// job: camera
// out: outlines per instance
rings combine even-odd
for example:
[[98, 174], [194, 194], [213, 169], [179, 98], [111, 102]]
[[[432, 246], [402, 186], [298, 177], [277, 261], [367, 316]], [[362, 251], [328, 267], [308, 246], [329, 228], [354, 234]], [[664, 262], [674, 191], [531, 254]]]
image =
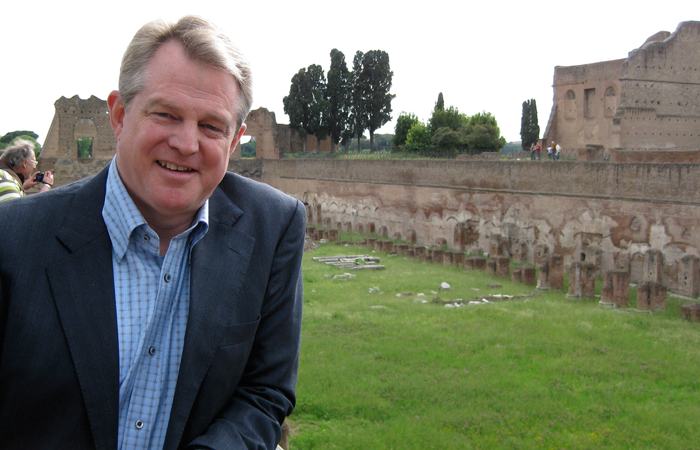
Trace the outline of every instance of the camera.
[[38, 172], [35, 176], [34, 182], [43, 182], [44, 178], [44, 173], [42, 172]]

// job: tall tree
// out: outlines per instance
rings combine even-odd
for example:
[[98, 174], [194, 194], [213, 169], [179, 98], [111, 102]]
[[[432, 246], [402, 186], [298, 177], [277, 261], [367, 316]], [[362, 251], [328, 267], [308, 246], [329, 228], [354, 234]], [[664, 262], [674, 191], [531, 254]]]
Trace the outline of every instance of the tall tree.
[[522, 105], [521, 129], [520, 133], [521, 137], [521, 144], [523, 149], [529, 149], [531, 145], [539, 140], [539, 136], [540, 128], [538, 122], [537, 108], [535, 99], [526, 100]]
[[328, 108], [327, 127], [332, 143], [331, 152], [333, 152], [335, 146], [337, 146], [343, 136], [343, 131], [347, 129], [350, 112], [351, 77], [346, 63], [344, 53], [334, 48], [330, 53], [331, 63], [327, 78], [326, 93], [326, 97], [328, 101]]
[[501, 149], [505, 146], [506, 142], [504, 137], [500, 135], [500, 131], [495, 116], [487, 112], [482, 112], [469, 117], [466, 127], [466, 140], [470, 153], [480, 153], [484, 151], [497, 151]]
[[357, 137], [358, 145], [358, 151], [361, 151], [361, 138], [364, 131], [367, 127], [366, 98], [366, 86], [361, 80], [361, 76], [363, 69], [363, 61], [364, 55], [362, 51], [357, 51], [353, 60], [353, 70], [351, 74], [351, 102], [350, 115], [348, 125], [348, 130], [353, 136]]
[[444, 99], [443, 94], [444, 93], [440, 92], [436, 103], [434, 109], [434, 111], [440, 111], [444, 110]]
[[328, 135], [325, 126], [324, 117], [327, 113], [328, 102], [325, 98], [325, 78], [322, 68], [317, 65], [312, 65], [305, 69], [301, 69], [293, 76], [289, 95], [283, 98], [284, 111], [289, 117], [291, 128], [299, 133], [303, 141], [304, 152], [306, 152], [306, 138], [309, 133], [318, 137], [319, 142]]
[[364, 85], [365, 103], [366, 125], [370, 135], [370, 148], [374, 152], [374, 132], [379, 128], [391, 120], [391, 102], [395, 96], [389, 92], [391, 88], [392, 84], [393, 73], [390, 68], [389, 55], [385, 51], [379, 50], [371, 50], [363, 55], [362, 60], [362, 66], [359, 78], [359, 82]]

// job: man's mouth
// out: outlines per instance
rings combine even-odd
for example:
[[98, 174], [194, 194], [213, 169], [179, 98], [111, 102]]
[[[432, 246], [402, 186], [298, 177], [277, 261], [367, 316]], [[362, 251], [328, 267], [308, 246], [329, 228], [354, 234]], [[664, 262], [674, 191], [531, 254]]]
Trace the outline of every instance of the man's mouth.
[[166, 162], [160, 161], [160, 160], [156, 162], [161, 166], [169, 170], [185, 172], [189, 172], [193, 171], [193, 169]]

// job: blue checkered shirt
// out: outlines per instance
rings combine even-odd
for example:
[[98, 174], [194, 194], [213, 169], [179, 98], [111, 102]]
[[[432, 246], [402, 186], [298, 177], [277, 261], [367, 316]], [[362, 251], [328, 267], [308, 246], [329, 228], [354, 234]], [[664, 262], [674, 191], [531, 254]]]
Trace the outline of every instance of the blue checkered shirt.
[[190, 228], [171, 240], [165, 256], [159, 255], [159, 237], [148, 225], [127, 192], [118, 174], [115, 159], [109, 167], [104, 207], [102, 213], [111, 239], [118, 332], [119, 356], [119, 425], [118, 450], [162, 449], [170, 416], [185, 337], [190, 299], [190, 256], [193, 247], [208, 231], [208, 200], [200, 209]]

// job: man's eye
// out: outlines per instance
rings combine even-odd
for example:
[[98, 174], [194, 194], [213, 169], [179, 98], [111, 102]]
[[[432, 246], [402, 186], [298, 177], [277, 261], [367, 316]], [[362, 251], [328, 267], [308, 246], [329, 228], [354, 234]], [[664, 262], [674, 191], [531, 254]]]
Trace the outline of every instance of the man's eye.
[[220, 133], [223, 131], [221, 129], [212, 125], [206, 124], [204, 124], [204, 127], [212, 131]]

